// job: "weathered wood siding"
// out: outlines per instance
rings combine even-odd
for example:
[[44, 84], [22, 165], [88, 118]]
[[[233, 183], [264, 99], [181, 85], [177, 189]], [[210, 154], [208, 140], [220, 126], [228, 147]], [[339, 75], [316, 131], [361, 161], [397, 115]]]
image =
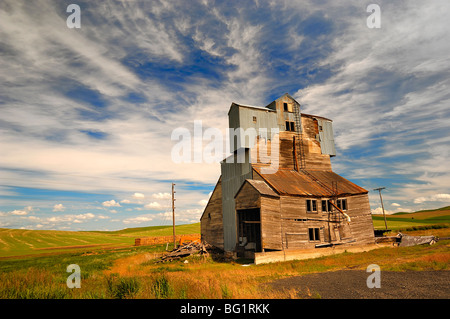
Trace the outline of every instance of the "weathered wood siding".
[[[326, 211], [322, 211], [321, 202], [322, 198], [317, 198], [317, 212], [308, 213], [306, 210], [306, 200], [309, 198], [294, 196], [281, 196], [279, 201], [280, 205], [280, 213], [282, 246], [286, 249], [314, 248], [316, 244], [321, 244], [331, 242], [356, 240], [351, 245], [366, 244], [370, 244], [374, 243], [374, 234], [368, 196], [367, 194], [347, 196], [347, 209], [345, 212], [351, 217], [351, 222], [347, 223], [344, 216], [336, 211], [330, 214]], [[313, 241], [309, 239], [309, 228], [319, 228], [320, 241]], [[340, 220], [340, 224], [328, 222], [329, 218], [332, 221]], [[263, 203], [260, 210], [264, 211]], [[273, 231], [279, 233], [278, 229]]]
[[219, 179], [201, 218], [201, 238], [210, 244], [223, 249], [224, 247], [223, 215], [222, 212], [222, 186], [221, 179]]
[[307, 169], [322, 170], [332, 170], [331, 165], [330, 156], [326, 154], [322, 154], [321, 145], [317, 139], [319, 131], [318, 126], [318, 122], [314, 118], [302, 116], [301, 118], [303, 131], [302, 142], [303, 140], [303, 149], [305, 156], [305, 166]]
[[281, 230], [280, 207], [280, 199], [272, 197], [265, 196], [261, 196], [260, 200], [261, 202], [261, 223], [262, 241], [262, 245], [263, 249], [282, 250], [281, 235]]
[[375, 242], [374, 231], [373, 223], [371, 214], [368, 194], [363, 194], [347, 197], [347, 203], [348, 209], [346, 212], [351, 218], [350, 226], [351, 236], [356, 239], [357, 243], [364, 244], [373, 243]]
[[[323, 242], [325, 222], [313, 220], [307, 220], [310, 219], [326, 219], [326, 214], [321, 213], [319, 209], [317, 213], [306, 213], [306, 197], [290, 196], [282, 196], [280, 199], [282, 227], [282, 233], [283, 245], [285, 249], [314, 248], [316, 244]], [[308, 228], [320, 228], [320, 241], [310, 241], [309, 238]], [[319, 202], [318, 200], [317, 206], [319, 206]]]
[[[274, 167], [291, 169], [295, 169], [294, 140], [295, 132], [279, 132], [278, 139], [279, 137], [278, 144], [276, 148], [280, 152], [276, 153], [272, 153], [272, 144], [273, 140], [266, 140], [261, 138], [257, 139], [255, 146], [250, 150], [252, 165], [255, 166], [262, 166], [271, 165]], [[321, 147], [314, 134], [315, 129], [310, 126], [317, 126], [317, 121], [315, 121], [311, 118], [302, 118], [303, 128], [308, 129], [309, 127], [308, 133], [304, 133], [301, 141], [296, 140], [297, 159], [300, 164], [300, 143], [301, 143], [304, 156], [305, 168], [307, 169], [320, 170], [332, 170], [330, 156], [326, 154], [321, 154]]]
[[260, 196], [259, 192], [253, 187], [248, 183], [244, 183], [244, 184], [239, 191], [236, 197], [235, 198], [236, 211], [239, 210], [244, 209], [259, 208], [261, 207]]

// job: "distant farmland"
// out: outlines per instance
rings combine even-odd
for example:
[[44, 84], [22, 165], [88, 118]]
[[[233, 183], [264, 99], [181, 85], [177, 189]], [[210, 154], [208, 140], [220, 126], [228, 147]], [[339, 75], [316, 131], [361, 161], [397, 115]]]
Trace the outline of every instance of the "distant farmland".
[[[408, 228], [429, 226], [434, 225], [442, 225], [446, 224], [450, 226], [450, 206], [439, 208], [440, 209], [419, 211], [414, 213], [398, 213], [390, 215], [386, 215], [388, 229], [395, 230], [408, 229]], [[384, 229], [385, 227], [384, 219], [383, 215], [372, 215], [374, 227], [376, 229]]]
[[[4, 229], [0, 229], [0, 257], [5, 257], [44, 254], [83, 250], [83, 249], [108, 248], [129, 246], [134, 245], [134, 238], [148, 236], [167, 236], [172, 234], [172, 226], [149, 226], [151, 227], [130, 228], [117, 231], [67, 231], [45, 230]], [[200, 233], [200, 222], [193, 224], [175, 226], [177, 235]]]
[[[139, 237], [166, 236], [172, 235], [172, 226], [151, 226], [149, 227], [130, 228], [116, 231], [66, 231], [44, 230], [4, 229], [0, 228], [0, 257], [9, 257], [29, 255], [44, 255], [68, 252], [77, 252], [96, 249], [109, 249], [134, 245], [134, 240]], [[450, 206], [437, 209], [422, 211], [411, 213], [399, 213], [391, 215], [386, 215], [388, 229], [395, 231], [435, 225], [450, 227]], [[177, 235], [188, 234], [196, 234], [200, 233], [200, 223], [175, 226]], [[385, 228], [383, 215], [372, 215], [375, 230]]]

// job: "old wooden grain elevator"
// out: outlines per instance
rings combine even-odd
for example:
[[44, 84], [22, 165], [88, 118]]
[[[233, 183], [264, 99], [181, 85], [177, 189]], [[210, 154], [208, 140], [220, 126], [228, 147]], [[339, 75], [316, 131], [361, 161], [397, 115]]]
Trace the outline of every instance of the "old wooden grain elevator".
[[228, 113], [231, 131], [254, 129], [258, 133], [251, 137], [239, 135], [230, 137], [232, 155], [221, 162], [221, 174], [201, 218], [201, 235], [203, 240], [228, 252], [247, 257], [279, 251], [300, 250], [304, 251], [317, 250], [323, 247], [365, 245], [374, 243], [374, 233], [369, 203], [368, 191], [333, 172], [329, 158], [336, 155], [332, 125], [332, 121], [324, 117], [302, 113], [298, 102], [287, 93], [264, 107], [260, 107], [232, 104]]

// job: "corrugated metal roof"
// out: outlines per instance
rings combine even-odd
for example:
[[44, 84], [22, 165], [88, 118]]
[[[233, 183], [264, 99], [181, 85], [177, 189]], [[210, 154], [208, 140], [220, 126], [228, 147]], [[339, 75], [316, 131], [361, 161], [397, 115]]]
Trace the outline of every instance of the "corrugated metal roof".
[[[279, 169], [275, 174], [262, 174], [260, 168], [254, 167], [253, 168], [265, 181], [281, 195], [308, 196], [327, 197], [331, 197], [334, 195], [331, 191], [333, 188], [333, 182], [337, 182], [337, 195], [350, 195], [367, 193], [368, 191], [337, 174], [331, 171], [320, 171], [308, 170], [307, 173], [300, 171], [285, 169]], [[307, 174], [311, 175], [320, 182], [317, 182]], [[325, 185], [327, 187], [323, 187], [321, 184]]]
[[270, 112], [276, 112], [276, 110], [270, 109], [266, 107], [257, 106], [247, 105], [239, 104], [232, 102], [232, 103], [229, 110], [228, 114], [229, 114], [231, 109], [233, 106], [249, 108], [254, 109]]
[[280, 197], [279, 196], [266, 182], [260, 180], [256, 180], [248, 179], [245, 181], [247, 182], [255, 188], [260, 194], [265, 195], [276, 197]]

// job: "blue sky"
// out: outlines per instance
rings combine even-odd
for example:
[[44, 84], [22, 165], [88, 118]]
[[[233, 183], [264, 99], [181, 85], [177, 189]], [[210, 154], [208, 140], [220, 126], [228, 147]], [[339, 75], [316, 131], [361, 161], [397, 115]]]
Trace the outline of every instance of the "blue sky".
[[[177, 223], [197, 222], [220, 173], [218, 163], [174, 163], [171, 159], [171, 132], [178, 127], [193, 128], [194, 120], [201, 120], [204, 127], [227, 128], [227, 111], [232, 102], [263, 106], [287, 92], [300, 102], [304, 112], [333, 119], [337, 152], [332, 161], [334, 171], [368, 189], [372, 211], [380, 212], [378, 193], [373, 188], [384, 186], [383, 199], [389, 213], [450, 205], [449, 127], [450, 109], [450, 40], [448, 32], [449, 1], [378, 1], [381, 11], [381, 29], [367, 28], [368, 1], [102, 1], [5, 1], [0, 4], [0, 227], [38, 229], [109, 230], [140, 226], [170, 224], [170, 183], [176, 182]], [[77, 3], [81, 9], [81, 29], [71, 29], [66, 26], [67, 5]]]

